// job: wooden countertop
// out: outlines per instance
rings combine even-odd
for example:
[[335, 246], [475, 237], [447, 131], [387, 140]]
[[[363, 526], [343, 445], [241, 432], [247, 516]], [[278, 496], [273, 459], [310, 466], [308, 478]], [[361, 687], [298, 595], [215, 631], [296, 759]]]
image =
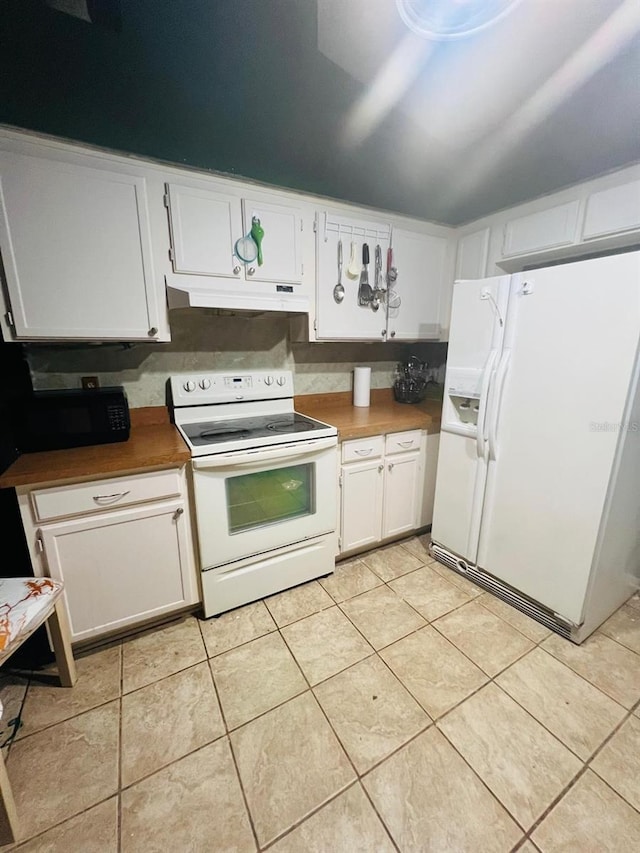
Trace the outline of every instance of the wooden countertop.
[[425, 430], [430, 433], [440, 432], [442, 401], [429, 399], [417, 404], [403, 404], [395, 401], [392, 388], [386, 389], [372, 389], [370, 407], [353, 407], [351, 392], [295, 396], [295, 410], [337, 427], [340, 441], [393, 432], [415, 429]]
[[178, 431], [170, 422], [167, 408], [163, 406], [131, 409], [131, 431], [129, 441], [61, 450], [22, 454], [0, 477], [0, 488], [15, 487], [72, 479], [115, 476], [128, 472], [166, 468], [181, 465], [191, 460], [190, 452]]
[[[190, 453], [180, 434], [170, 421], [167, 407], [158, 406], [131, 410], [131, 433], [128, 441], [62, 450], [22, 454], [0, 477], [0, 488], [17, 487], [68, 480], [75, 480], [114, 476], [130, 472], [165, 468], [182, 465], [190, 460]], [[431, 433], [440, 431], [441, 401], [428, 399], [419, 404], [401, 404], [394, 401], [392, 389], [374, 389], [371, 393], [371, 405], [366, 408], [353, 407], [351, 392], [295, 396], [295, 410], [337, 427], [340, 440], [344, 440], [412, 429], [423, 429]]]

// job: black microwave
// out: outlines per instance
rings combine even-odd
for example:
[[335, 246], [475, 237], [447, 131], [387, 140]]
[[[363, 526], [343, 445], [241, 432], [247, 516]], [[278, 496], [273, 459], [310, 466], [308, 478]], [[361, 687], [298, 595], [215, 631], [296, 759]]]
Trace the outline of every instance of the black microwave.
[[37, 391], [22, 401], [16, 413], [15, 433], [18, 449], [22, 452], [34, 452], [126, 441], [130, 433], [130, 417], [126, 393], [121, 386], [86, 389], [72, 389]]

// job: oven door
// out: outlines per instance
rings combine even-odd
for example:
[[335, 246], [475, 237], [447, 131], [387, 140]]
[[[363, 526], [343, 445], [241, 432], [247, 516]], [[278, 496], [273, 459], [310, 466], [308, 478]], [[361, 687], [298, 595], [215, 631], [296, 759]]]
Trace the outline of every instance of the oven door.
[[193, 460], [195, 501], [201, 568], [208, 569], [334, 531], [336, 522], [337, 482], [337, 439], [324, 438], [275, 446], [202, 457]]

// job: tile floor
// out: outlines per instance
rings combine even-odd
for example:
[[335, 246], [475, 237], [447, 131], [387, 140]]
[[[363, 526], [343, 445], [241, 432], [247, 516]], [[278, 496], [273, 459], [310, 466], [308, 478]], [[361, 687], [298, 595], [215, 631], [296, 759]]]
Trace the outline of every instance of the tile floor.
[[191, 616], [79, 657], [79, 684], [71, 690], [5, 675], [0, 686], [6, 738], [12, 718], [23, 722], [5, 754], [24, 831], [18, 850], [90, 853], [165, 851], [253, 851], [267, 848], [275, 853], [349, 853], [493, 851], [619, 853], [640, 850], [640, 599], [633, 598], [580, 647], [574, 646], [428, 558], [426, 537], [415, 537], [339, 565], [335, 574], [205, 622]]

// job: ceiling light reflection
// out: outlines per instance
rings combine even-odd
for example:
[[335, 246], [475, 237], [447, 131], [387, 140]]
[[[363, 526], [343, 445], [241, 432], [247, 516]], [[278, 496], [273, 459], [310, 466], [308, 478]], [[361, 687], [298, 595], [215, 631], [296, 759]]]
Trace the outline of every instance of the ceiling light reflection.
[[522, 0], [395, 0], [399, 15], [407, 27], [421, 37], [437, 41], [446, 41], [469, 37], [491, 26], [510, 12]]
[[348, 149], [360, 145], [373, 131], [400, 100], [419, 75], [434, 49], [434, 45], [416, 39], [412, 34], [408, 34], [400, 42], [378, 72], [373, 81], [355, 105], [346, 119], [343, 136], [343, 143]]

